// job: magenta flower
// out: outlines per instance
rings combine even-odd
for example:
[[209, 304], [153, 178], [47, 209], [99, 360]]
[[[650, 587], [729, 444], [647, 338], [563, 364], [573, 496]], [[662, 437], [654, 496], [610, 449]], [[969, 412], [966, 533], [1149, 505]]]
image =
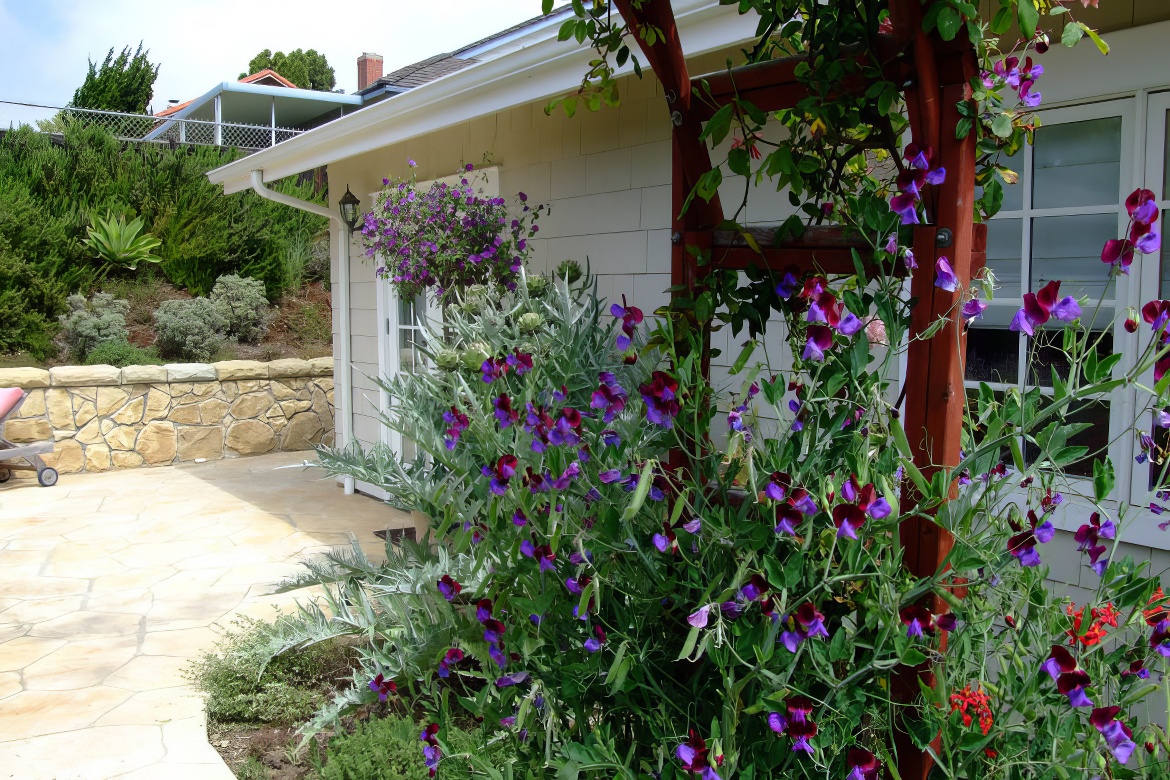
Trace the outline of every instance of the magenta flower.
[[603, 420], [607, 425], [624, 411], [628, 396], [626, 392], [617, 381], [615, 375], [610, 372], [601, 372], [599, 375], [600, 385], [592, 394], [590, 407], [594, 409], [604, 409]]
[[1094, 708], [1090, 716], [1090, 722], [1103, 736], [1109, 749], [1119, 763], [1125, 764], [1136, 748], [1136, 744], [1132, 738], [1133, 734], [1131, 729], [1115, 718], [1121, 709], [1117, 706]]
[[976, 297], [972, 297], [963, 304], [962, 311], [962, 315], [968, 324], [982, 317], [983, 313], [989, 305]]
[[1036, 293], [1027, 293], [1023, 295], [1024, 305], [1017, 313], [1009, 326], [1011, 330], [1023, 332], [1030, 336], [1034, 335], [1034, 328], [1047, 323], [1052, 316], [1064, 322], [1072, 322], [1081, 316], [1081, 310], [1075, 299], [1069, 296], [1057, 301], [1061, 281], [1052, 279]]
[[808, 699], [801, 696], [795, 696], [788, 699], [786, 703], [788, 711], [788, 735], [793, 738], [793, 751], [803, 751], [810, 754], [814, 752], [809, 740], [817, 734], [819, 728], [809, 717], [813, 709], [813, 703]]
[[388, 680], [384, 678], [383, 674], [379, 673], [376, 677], [371, 680], [369, 684], [370, 689], [378, 693], [378, 699], [383, 702], [387, 701], [390, 694], [397, 692], [396, 683], [392, 680]]
[[490, 491], [496, 495], [501, 496], [505, 494], [510, 480], [515, 474], [518, 463], [518, 459], [513, 455], [505, 455], [500, 457], [494, 467], [484, 466], [480, 469], [483, 476], [491, 478]]
[[458, 648], [449, 648], [439, 663], [438, 675], [442, 678], [447, 678], [450, 674], [450, 668], [464, 660], [464, 654], [462, 650]]
[[637, 326], [641, 324], [644, 318], [642, 312], [639, 308], [625, 305], [625, 299], [623, 295], [623, 301], [620, 305], [616, 303], [611, 306], [611, 312], [614, 317], [620, 319], [622, 333], [616, 337], [616, 345], [619, 350], [626, 351], [632, 346], [632, 340]]
[[436, 736], [439, 730], [439, 725], [436, 723], [432, 723], [420, 733], [420, 740], [424, 742], [423, 749], [425, 765], [428, 767], [430, 777], [434, 777], [436, 773], [438, 764], [441, 759], [441, 753]]
[[705, 605], [688, 616], [687, 621], [690, 625], [696, 628], [705, 628], [708, 622], [710, 610], [710, 605]]
[[826, 350], [830, 349], [833, 343], [833, 333], [829, 327], [818, 325], [809, 325], [807, 333], [807, 341], [805, 349], [802, 355], [803, 359], [819, 362], [824, 360], [824, 354]]
[[466, 414], [461, 413], [454, 405], [451, 409], [443, 414], [443, 419], [448, 425], [445, 438], [445, 446], [449, 451], [453, 451], [461, 435], [470, 425], [470, 421]]
[[1044, 544], [1052, 540], [1055, 535], [1055, 529], [1051, 522], [1046, 520], [1041, 524], [1034, 510], [1029, 510], [1028, 515], [1030, 527], [1022, 530], [1017, 526], [1018, 532], [1008, 540], [1008, 550], [1019, 562], [1022, 566], [1033, 567], [1040, 564], [1041, 560], [1036, 549], [1036, 543]]
[[449, 602], [453, 601], [454, 597], [460, 593], [462, 589], [462, 585], [448, 575], [444, 574], [437, 582], [437, 587], [446, 600]]
[[949, 292], [955, 292], [958, 284], [958, 280], [948, 259], [944, 255], [936, 260], [935, 286]]
[[824, 624], [824, 617], [811, 602], [807, 602], [798, 608], [794, 614], [786, 620], [781, 620], [789, 625], [789, 629], [781, 633], [779, 640], [791, 653], [795, 653], [802, 642], [817, 636], [828, 637], [828, 632]]
[[[704, 741], [694, 729], [690, 729], [687, 741], [681, 744], [676, 748], [675, 755], [682, 765], [683, 770], [700, 776], [701, 780], [721, 780], [708, 758], [708, 749]], [[722, 763], [722, 756], [717, 756], [715, 761], [717, 765]]]
[[678, 384], [676, 380], [664, 372], [655, 370], [652, 374], [650, 382], [639, 386], [640, 394], [647, 408], [646, 415], [647, 420], [664, 428], [672, 428], [673, 420], [680, 410], [680, 405], [676, 395], [678, 388]]
[[926, 633], [932, 633], [935, 628], [931, 611], [926, 607], [920, 604], [914, 604], [901, 609], [899, 613], [900, 620], [907, 626], [906, 637], [922, 637]]
[[584, 643], [585, 649], [590, 653], [597, 653], [605, 643], [607, 638], [606, 633], [600, 625], [594, 625], [594, 636], [587, 639]]
[[531, 354], [521, 352], [517, 349], [513, 353], [508, 355], [505, 360], [506, 364], [515, 370], [517, 376], [522, 376], [533, 369], [533, 359]]
[[509, 687], [517, 685], [525, 681], [529, 676], [526, 671], [517, 672], [498, 678], [495, 682], [496, 687], [501, 688]]
[[877, 780], [881, 770], [882, 764], [872, 752], [856, 746], [848, 751], [847, 760], [850, 770], [845, 780]]
[[512, 399], [505, 393], [501, 393], [497, 398], [493, 399], [494, 414], [502, 428], [507, 428], [519, 420], [519, 412], [512, 408]]
[[901, 216], [903, 225], [916, 224], [920, 222], [917, 211], [917, 205], [921, 198], [921, 189], [925, 184], [937, 185], [945, 181], [946, 173], [944, 168], [933, 166], [933, 148], [912, 143], [906, 146], [903, 155], [909, 165], [897, 177], [897, 186], [900, 192], [890, 200], [890, 209]]
[[490, 357], [481, 365], [481, 376], [482, 380], [485, 384], [489, 384], [507, 374], [509, 366], [506, 360], [498, 360]]

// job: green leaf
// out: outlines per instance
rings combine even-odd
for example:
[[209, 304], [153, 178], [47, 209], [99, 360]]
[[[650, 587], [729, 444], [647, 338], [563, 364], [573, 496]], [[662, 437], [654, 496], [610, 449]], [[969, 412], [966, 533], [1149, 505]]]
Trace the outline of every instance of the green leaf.
[[1108, 55], [1110, 52], [1110, 47], [1104, 40], [1100, 38], [1096, 31], [1093, 30], [1083, 23], [1079, 22], [1077, 24], [1090, 38], [1101, 52], [1103, 54]]
[[990, 31], [996, 35], [1002, 35], [1010, 29], [1012, 22], [1012, 14], [1010, 6], [1002, 6], [992, 19], [990, 26]]
[[700, 135], [700, 141], [710, 138], [713, 144], [718, 145], [726, 137], [730, 130], [733, 117], [733, 104], [727, 104], [714, 113], [704, 127]]
[[719, 186], [722, 182], [722, 169], [719, 167], [715, 167], [701, 176], [696, 186], [696, 190], [699, 196], [708, 202], [717, 194]]
[[[957, 10], [948, 6], [944, 6], [939, 12], [937, 18], [937, 26], [940, 37], [946, 41], [954, 40], [962, 26], [963, 20]], [[1031, 0], [1021, 0], [1021, 4], [1027, 2]]]
[[1075, 46], [1084, 36], [1084, 31], [1074, 22], [1069, 22], [1064, 27], [1061, 38], [1061, 43], [1065, 46], [1071, 48]]
[[993, 121], [991, 129], [994, 135], [1001, 138], [1007, 138], [1011, 136], [1012, 132], [1012, 119], [1007, 113], [999, 113]]
[[1093, 485], [1095, 498], [1099, 502], [1105, 499], [1111, 492], [1115, 484], [1115, 474], [1113, 465], [1110, 458], [1106, 457], [1103, 463], [1100, 459], [1095, 459], [1093, 465]]
[[568, 19], [560, 26], [558, 33], [558, 41], [566, 41], [573, 37], [576, 29], [576, 19]]
[[1035, 36], [1037, 27], [1039, 20], [1039, 13], [1035, 5], [1034, 0], [1018, 0], [1017, 18], [1018, 18], [1020, 29], [1024, 37], [1029, 40]]
[[552, 10], [554, 4], [554, 0], [542, 0], [542, 14], [548, 15]]
[[917, 666], [924, 663], [928, 660], [927, 656], [915, 647], [912, 646], [907, 648], [901, 657], [902, 663], [908, 666]]
[[756, 340], [749, 340], [742, 350], [730, 370], [730, 375], [736, 375], [742, 370], [751, 356], [757, 344]]
[[728, 153], [728, 167], [734, 173], [741, 176], [746, 176], [750, 175], [750, 154], [747, 148], [742, 146], [730, 150]]
[[694, 649], [698, 639], [701, 629], [692, 626], [676, 660], [680, 661], [688, 658]]

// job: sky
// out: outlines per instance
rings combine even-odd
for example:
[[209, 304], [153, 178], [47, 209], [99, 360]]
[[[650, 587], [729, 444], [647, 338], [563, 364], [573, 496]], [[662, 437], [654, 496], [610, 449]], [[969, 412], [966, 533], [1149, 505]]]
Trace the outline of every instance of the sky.
[[[336, 72], [337, 88], [350, 92], [356, 89], [356, 59], [364, 50], [384, 55], [386, 72], [438, 53], [450, 51], [540, 14], [540, 0], [286, 0], [0, 0], [0, 100], [62, 107], [85, 78], [88, 58], [100, 62], [111, 47], [136, 46], [140, 39], [160, 68], [152, 104], [156, 111], [166, 107], [168, 99], [188, 100], [202, 94], [224, 80], [236, 80], [251, 58], [265, 48], [277, 51], [312, 48], [324, 54]], [[52, 115], [49, 111], [14, 107], [0, 102], [0, 127]]]

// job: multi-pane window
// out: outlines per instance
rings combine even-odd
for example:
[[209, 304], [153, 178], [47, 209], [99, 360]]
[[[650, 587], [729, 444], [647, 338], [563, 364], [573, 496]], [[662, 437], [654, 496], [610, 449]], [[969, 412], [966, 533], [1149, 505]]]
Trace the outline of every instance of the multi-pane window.
[[[1082, 107], [1045, 112], [1033, 145], [1008, 162], [1019, 173], [1018, 183], [1006, 187], [1003, 208], [988, 224], [987, 264], [997, 279], [996, 298], [968, 333], [966, 377], [970, 388], [984, 381], [1000, 393], [1012, 386], [1024, 390], [1038, 386], [1046, 397], [1052, 394], [1052, 371], [1067, 377], [1068, 366], [1063, 353], [1059, 323], [1037, 329], [1034, 338], [1008, 329], [1025, 292], [1036, 292], [1051, 280], [1061, 281], [1060, 296], [1072, 295], [1082, 300], [1083, 322], [1099, 338], [1099, 350], [1112, 352], [1116, 316], [1128, 303], [1128, 286], [1111, 284], [1107, 266], [1100, 261], [1101, 247], [1125, 225], [1123, 202], [1132, 180], [1130, 142], [1132, 101], [1114, 101]], [[1118, 399], [1107, 396], [1074, 410], [1074, 421], [1092, 424], [1071, 442], [1088, 447], [1092, 456], [1124, 457], [1112, 411]], [[1069, 469], [1076, 476], [1091, 476], [1091, 457]], [[1038, 455], [1025, 447], [1026, 458]]]
[[[425, 369], [425, 358], [417, 348], [425, 343], [425, 333], [421, 324], [428, 319], [428, 305], [425, 293], [420, 294], [413, 299], [401, 299], [393, 292], [397, 311], [397, 320], [391, 338], [395, 341], [396, 351], [395, 370], [400, 373], [417, 373]], [[404, 461], [411, 462], [417, 457], [418, 451], [415, 442], [407, 437], [399, 435], [396, 443], [400, 449], [400, 453]]]

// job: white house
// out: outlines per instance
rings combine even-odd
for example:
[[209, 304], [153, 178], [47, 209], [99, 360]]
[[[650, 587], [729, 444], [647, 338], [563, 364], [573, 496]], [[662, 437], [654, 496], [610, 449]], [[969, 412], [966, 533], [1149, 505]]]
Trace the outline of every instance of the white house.
[[[623, 78], [620, 108], [545, 116], [546, 102], [577, 87], [592, 52], [555, 38], [561, 18], [554, 14], [461, 49], [472, 62], [448, 63], [443, 75], [281, 144], [211, 172], [210, 179], [233, 193], [327, 164], [334, 208], [308, 207], [334, 217], [335, 340], [339, 440], [371, 444], [388, 439], [374, 412], [383, 401], [370, 377], [400, 370], [401, 346], [408, 344], [413, 317], [388, 294], [337, 219], [336, 199], [349, 188], [367, 204], [384, 177], [407, 176], [407, 159], [416, 160], [421, 181], [452, 175], [465, 161], [489, 168], [488, 178], [503, 197], [524, 190], [532, 201], [552, 204], [552, 214], [541, 221], [533, 263], [545, 270], [568, 258], [589, 262], [606, 297], [626, 296], [648, 311], [666, 301], [670, 277], [670, 121], [661, 87], [652, 76]], [[1000, 388], [1039, 380], [1026, 368], [1026, 342], [1006, 328], [1022, 292], [1061, 277], [1067, 290], [1090, 293], [1104, 276], [1098, 256], [1103, 243], [1126, 226], [1122, 200], [1137, 185], [1153, 189], [1169, 206], [1170, 75], [1170, 3], [1165, 0], [1108, 0], [1096, 14], [1090, 8], [1079, 17], [1105, 31], [1113, 53], [1104, 58], [1087, 39], [1072, 51], [1055, 44], [1042, 60], [1047, 72], [1037, 85], [1045, 100], [1035, 144], [1012, 161], [1021, 182], [1008, 190], [1003, 211], [989, 225], [989, 264], [1002, 283], [998, 300], [969, 338], [969, 380], [988, 380]], [[675, 0], [674, 6], [692, 75], [720, 70], [755, 33], [755, 21], [711, 0]], [[1083, 413], [1094, 425], [1084, 438], [1109, 445], [1123, 498], [1141, 506], [1150, 503], [1148, 466], [1134, 463], [1138, 438], [1122, 423], [1135, 398], [1122, 391]], [[1125, 308], [1159, 295], [1170, 298], [1170, 263], [1149, 256], [1138, 263], [1102, 321], [1113, 320], [1114, 341], [1132, 361], [1137, 341], [1121, 329]], [[1170, 568], [1170, 538], [1157, 529], [1156, 518], [1147, 511], [1125, 552], [1153, 562], [1156, 572]], [[1061, 534], [1049, 555], [1054, 578], [1075, 587], [1091, 583], [1069, 534]], [[774, 192], [761, 192], [750, 204], [749, 222], [774, 222], [787, 216], [787, 199]], [[1084, 520], [1072, 501], [1060, 523], [1073, 529]], [[728, 176], [724, 202], [737, 202], [743, 187]]]

